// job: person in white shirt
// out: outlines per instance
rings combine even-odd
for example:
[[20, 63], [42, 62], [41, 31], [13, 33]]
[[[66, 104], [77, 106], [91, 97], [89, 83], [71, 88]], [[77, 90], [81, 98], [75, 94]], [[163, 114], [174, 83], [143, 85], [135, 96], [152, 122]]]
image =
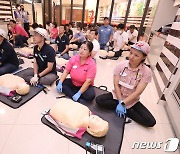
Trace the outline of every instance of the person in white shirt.
[[124, 50], [124, 48], [128, 42], [128, 36], [127, 32], [125, 32], [124, 28], [125, 28], [124, 24], [119, 24], [117, 27], [117, 31], [115, 32], [113, 37], [114, 41], [114, 50], [112, 50], [116, 52], [117, 51]]
[[96, 38], [97, 38], [98, 32], [95, 30], [91, 30], [90, 33], [89, 38], [90, 40], [93, 44], [93, 49], [91, 55], [91, 57], [95, 57], [95, 55], [96, 55], [99, 50], [100, 52], [100, 45]]
[[128, 48], [126, 44], [128, 44], [128, 35], [126, 31], [125, 33], [125, 29], [124, 31], [125, 27], [124, 24], [119, 24], [117, 27], [117, 31], [115, 32], [113, 37], [114, 43], [114, 47], [113, 51], [115, 52], [110, 51], [106, 53], [108, 54], [104, 57], [103, 55], [103, 58], [100, 54], [100, 58], [105, 59], [113, 59], [115, 60], [119, 58], [122, 54], [122, 52]]
[[138, 31], [136, 29], [135, 25], [130, 25], [129, 30], [127, 32], [128, 36], [128, 40], [129, 40], [128, 44], [131, 45], [135, 44], [137, 41]]

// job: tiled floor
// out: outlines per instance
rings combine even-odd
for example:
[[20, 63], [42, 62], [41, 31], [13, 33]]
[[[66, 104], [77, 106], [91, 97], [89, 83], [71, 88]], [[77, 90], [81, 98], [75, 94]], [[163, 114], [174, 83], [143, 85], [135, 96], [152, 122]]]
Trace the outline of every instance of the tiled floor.
[[[1, 103], [0, 104], [0, 154], [85, 154], [85, 150], [58, 134], [57, 133], [41, 123], [41, 112], [46, 109], [49, 109], [56, 102], [56, 98], [59, 94], [55, 91], [55, 85], [53, 85], [47, 95], [42, 92], [32, 99], [27, 103], [18, 109], [13, 109]], [[133, 143], [136, 142], [161, 142], [165, 143], [167, 139], [174, 136], [171, 124], [168, 119], [162, 103], [157, 104], [158, 96], [155, 87], [154, 82], [151, 82], [146, 89], [142, 95], [141, 100], [150, 110], [155, 117], [157, 121], [157, 125], [153, 128], [145, 128], [133, 122], [125, 126], [125, 130], [124, 137], [121, 150], [121, 154], [139, 154], [143, 153], [150, 154], [167, 154], [167, 152], [165, 153], [162, 145], [162, 148], [157, 150], [153, 149], [132, 149]], [[128, 54], [123, 52], [123, 57], [120, 57], [117, 61], [109, 60], [105, 60], [97, 59], [97, 75], [95, 81], [95, 86], [106, 85], [109, 91], [113, 89], [112, 79], [113, 75], [112, 74], [113, 69], [118, 62], [125, 59], [124, 57]], [[24, 67], [28, 67], [32, 66], [32, 60], [24, 59], [25, 61]], [[172, 154], [177, 154], [180, 152], [177, 151]]]

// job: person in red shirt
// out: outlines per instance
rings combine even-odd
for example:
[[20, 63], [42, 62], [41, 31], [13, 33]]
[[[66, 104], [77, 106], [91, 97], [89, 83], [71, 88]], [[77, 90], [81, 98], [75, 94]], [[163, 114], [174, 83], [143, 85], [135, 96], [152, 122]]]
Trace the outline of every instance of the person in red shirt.
[[10, 20], [9, 25], [12, 27], [11, 32], [12, 30], [14, 45], [17, 47], [22, 47], [27, 46], [28, 42], [27, 44], [28, 37], [29, 37], [27, 33], [22, 26], [18, 25], [15, 20]]
[[51, 43], [55, 43], [55, 40], [58, 35], [58, 31], [57, 24], [58, 23], [54, 22], [53, 21], [52, 26], [53, 27], [50, 31], [50, 41]]
[[[89, 101], [93, 100], [95, 96], [95, 92], [93, 87], [94, 81], [96, 74], [96, 64], [94, 60], [92, 59], [91, 54], [93, 47], [93, 46], [92, 42], [88, 41], [84, 42], [83, 42], [79, 50], [79, 54], [74, 56], [71, 58], [66, 66], [66, 68], [62, 75], [60, 79], [57, 83], [57, 87], [56, 87], [58, 92], [62, 92], [66, 95], [71, 98], [75, 101], [81, 102], [82, 101]], [[71, 78], [66, 78], [69, 73], [70, 75]]]

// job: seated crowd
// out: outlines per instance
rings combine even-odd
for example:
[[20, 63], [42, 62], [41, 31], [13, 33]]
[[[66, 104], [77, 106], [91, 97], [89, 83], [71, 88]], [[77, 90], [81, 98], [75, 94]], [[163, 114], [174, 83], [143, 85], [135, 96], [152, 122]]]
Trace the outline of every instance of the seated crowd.
[[[125, 26], [121, 23], [113, 28], [113, 27], [109, 25], [109, 20], [106, 16], [104, 19], [104, 24], [99, 27], [97, 26], [89, 25], [84, 32], [82, 24], [78, 24], [77, 28], [72, 28], [72, 23], [64, 25], [57, 26], [57, 23], [47, 23], [46, 29], [42, 28], [42, 26], [36, 23], [32, 24], [33, 32], [28, 34], [24, 28], [14, 20], [10, 20], [9, 25], [8, 34], [12, 35], [11, 39], [7, 39], [5, 30], [0, 29], [0, 75], [15, 72], [19, 67], [19, 61], [14, 48], [19, 48], [28, 47], [30, 44], [28, 39], [32, 36], [33, 40], [31, 43], [33, 44], [33, 68], [24, 72], [22, 76], [27, 83], [33, 86], [37, 86], [39, 84], [46, 85], [50, 85], [56, 80], [56, 88], [58, 93], [63, 93], [74, 101], [77, 102], [81, 102], [92, 101], [95, 97], [97, 105], [115, 111], [118, 116], [122, 117], [126, 115], [141, 125], [148, 127], [153, 127], [156, 123], [155, 119], [148, 109], [139, 101], [140, 96], [152, 78], [151, 69], [144, 64], [145, 59], [150, 51], [149, 45], [144, 41], [137, 41], [138, 33], [135, 26], [131, 25], [128, 31]], [[112, 93], [110, 92], [104, 95], [96, 96], [94, 88], [94, 82], [97, 70], [97, 56], [101, 49], [105, 54], [104, 59], [111, 57], [120, 57], [123, 51], [129, 51], [129, 60], [120, 62], [114, 69], [113, 78], [114, 89]], [[61, 76], [58, 76], [56, 66], [56, 59], [62, 58], [68, 61]]]

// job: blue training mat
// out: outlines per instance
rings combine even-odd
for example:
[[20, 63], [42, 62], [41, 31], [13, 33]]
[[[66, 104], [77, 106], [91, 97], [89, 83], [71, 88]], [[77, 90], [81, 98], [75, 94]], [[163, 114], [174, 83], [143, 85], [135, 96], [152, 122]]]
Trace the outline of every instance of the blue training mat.
[[[97, 138], [92, 136], [86, 132], [85, 133], [82, 138], [81, 140], [80, 140], [76, 138], [70, 137], [61, 133], [58, 129], [43, 116], [41, 119], [42, 123], [43, 123], [54, 130], [58, 133], [62, 135], [71, 141], [77, 144], [83, 148], [86, 149], [86, 147], [85, 146], [87, 141], [94, 141], [100, 144], [104, 145], [105, 149], [105, 154], [119, 154], [120, 152], [121, 147], [123, 139], [124, 129], [125, 123], [125, 119], [117, 116], [114, 111], [109, 110], [102, 108], [96, 104], [95, 99], [91, 102], [81, 103], [86, 106], [96, 115], [97, 115], [107, 121], [108, 121], [109, 125], [109, 130], [106, 136], [101, 138]], [[100, 89], [96, 87], [94, 87], [95, 89], [96, 96], [103, 94], [108, 92], [108, 91]]]

